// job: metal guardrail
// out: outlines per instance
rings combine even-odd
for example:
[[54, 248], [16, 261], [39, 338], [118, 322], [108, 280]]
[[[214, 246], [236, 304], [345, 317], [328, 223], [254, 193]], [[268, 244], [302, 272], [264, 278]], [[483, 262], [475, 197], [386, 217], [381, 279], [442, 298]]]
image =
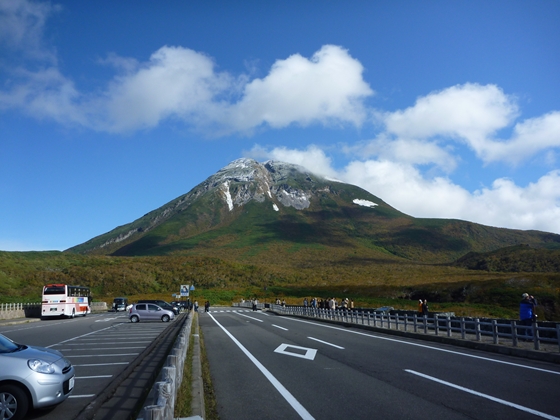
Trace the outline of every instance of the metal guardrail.
[[39, 306], [40, 308], [41, 304], [42, 303], [0, 303], [0, 311], [11, 311], [24, 310], [28, 308]]
[[193, 320], [192, 313], [190, 313], [177, 338], [167, 358], [164, 366], [161, 370], [159, 380], [154, 384], [147, 401], [150, 404], [143, 407], [143, 417], [138, 417], [138, 420], [170, 420], [174, 419], [175, 400], [183, 378], [184, 365], [188, 349], [191, 328]]
[[530, 325], [526, 325], [514, 320], [505, 322], [494, 319], [490, 320], [481, 320], [477, 318], [442, 316], [435, 314], [431, 316], [420, 316], [416, 314], [403, 314], [371, 311], [338, 309], [334, 310], [300, 306], [286, 306], [270, 304], [270, 309], [284, 314], [372, 326], [376, 327], [427, 334], [442, 335], [449, 337], [458, 336], [463, 339], [470, 338], [480, 342], [483, 337], [491, 337], [493, 344], [500, 344], [504, 339], [511, 340], [512, 347], [518, 347], [520, 341], [532, 341], [535, 350], [540, 350], [542, 343], [557, 345], [560, 352], [560, 324], [556, 323], [553, 327], [534, 322]]
[[[7, 311], [15, 311], [28, 309], [37, 307], [41, 307], [41, 302], [37, 303], [0, 303], [0, 312]], [[107, 309], [107, 303], [102, 301], [96, 301], [91, 303], [91, 308], [96, 308]]]

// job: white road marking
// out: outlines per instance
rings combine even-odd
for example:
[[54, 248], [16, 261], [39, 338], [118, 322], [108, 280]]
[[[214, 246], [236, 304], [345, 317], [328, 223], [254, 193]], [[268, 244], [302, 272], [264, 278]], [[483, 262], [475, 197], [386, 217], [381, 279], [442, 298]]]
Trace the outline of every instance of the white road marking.
[[295, 398], [252, 354], [223, 326], [215, 319], [213, 315], [209, 314], [209, 315], [214, 321], [230, 338], [256, 366], [261, 372], [300, 416], [302, 419], [309, 420], [314, 420], [314, 418]]
[[[307, 359], [313, 361], [317, 353], [316, 349], [307, 348], [293, 345], [286, 344], [282, 344], [273, 351], [276, 353]], [[291, 348], [304, 351], [304, 353], [302, 354], [290, 351], [287, 350]]]
[[237, 315], [252, 319], [259, 322], [264, 322], [264, 321], [250, 316], [241, 314], [236, 312]]
[[106, 378], [110, 378], [114, 375], [100, 375], [96, 376], [91, 376], [75, 377], [75, 379], [89, 379]]
[[[57, 349], [57, 350], [62, 352], [75, 351], [89, 351], [108, 350], [106, 349], [108, 348], [105, 347], [101, 348], [75, 348], [61, 349]], [[132, 349], [141, 349], [145, 348], [145, 346], [125, 347], [115, 347], [111, 346], [111, 349], [115, 350]]]
[[320, 342], [327, 345], [340, 349], [344, 349], [345, 348], [328, 342], [311, 337], [307, 337], [307, 338], [315, 341]]
[[71, 395], [67, 398], [91, 398], [96, 396], [96, 394], [85, 394], [81, 395]]
[[106, 318], [94, 321], [97, 322], [107, 322], [117, 319], [122, 319], [125, 317], [109, 317], [111, 318]]
[[272, 326], [283, 330], [288, 331], [288, 329], [274, 324], [272, 324]]
[[104, 354], [84, 355], [65, 355], [66, 358], [71, 358], [90, 357], [107, 357], [126, 356], [135, 356], [139, 354], [140, 353], [127, 353], [123, 354]]
[[46, 347], [48, 348], [65, 343], [76, 340], [77, 339], [88, 336], [113, 328], [114, 327], [111, 326], [95, 331], [85, 334], [69, 339], [63, 341]]
[[488, 399], [495, 402], [532, 414], [537, 416], [551, 420], [560, 420], [560, 418], [543, 413], [520, 405], [485, 394], [464, 387], [423, 374], [409, 369], [405, 369], [406, 372], [413, 374], [450, 387], [466, 392], [473, 395]]
[[338, 330], [343, 332], [365, 336], [376, 339], [400, 343], [401, 344], [409, 345], [458, 355], [487, 361], [502, 364], [528, 369], [553, 374], [560, 375], [560, 371], [556, 371], [533, 367], [516, 363], [503, 361], [486, 357], [478, 356], [451, 350], [431, 346], [417, 343], [400, 340], [392, 338], [379, 336], [371, 334], [332, 326], [288, 317], [282, 318], [296, 322], [300, 322], [318, 326], [325, 328]]
[[115, 362], [113, 363], [108, 363], [90, 364], [73, 364], [74, 367], [85, 367], [102, 366], [121, 365], [126, 365], [130, 363], [128, 362]]

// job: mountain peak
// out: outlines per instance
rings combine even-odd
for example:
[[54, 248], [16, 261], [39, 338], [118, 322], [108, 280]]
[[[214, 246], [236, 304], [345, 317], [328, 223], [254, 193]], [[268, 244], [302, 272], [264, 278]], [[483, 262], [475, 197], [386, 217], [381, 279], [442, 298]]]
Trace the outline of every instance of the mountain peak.
[[163, 255], [187, 252], [215, 254], [222, 256], [242, 248], [249, 254], [260, 252], [263, 244], [276, 244], [289, 247], [316, 246], [349, 250], [361, 249], [364, 254], [383, 252], [401, 258], [411, 258], [435, 262], [449, 261], [472, 251], [485, 251], [522, 243], [542, 246], [547, 242], [560, 243], [560, 236], [535, 232], [524, 232], [480, 226], [466, 221], [431, 219], [415, 219], [396, 210], [379, 198], [356, 186], [318, 176], [300, 166], [272, 160], [262, 163], [243, 157], [231, 162], [188, 192], [127, 225], [121, 226], [68, 250], [74, 252], [119, 255]]

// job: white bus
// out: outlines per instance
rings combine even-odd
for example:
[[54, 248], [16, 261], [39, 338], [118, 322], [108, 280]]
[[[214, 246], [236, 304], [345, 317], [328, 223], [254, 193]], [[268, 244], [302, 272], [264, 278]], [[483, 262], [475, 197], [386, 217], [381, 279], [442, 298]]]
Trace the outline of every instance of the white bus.
[[48, 284], [43, 287], [41, 316], [46, 317], [63, 316], [72, 318], [77, 315], [81, 315], [85, 316], [91, 312], [90, 306], [91, 302], [91, 296], [89, 288], [81, 286], [74, 286], [63, 284]]

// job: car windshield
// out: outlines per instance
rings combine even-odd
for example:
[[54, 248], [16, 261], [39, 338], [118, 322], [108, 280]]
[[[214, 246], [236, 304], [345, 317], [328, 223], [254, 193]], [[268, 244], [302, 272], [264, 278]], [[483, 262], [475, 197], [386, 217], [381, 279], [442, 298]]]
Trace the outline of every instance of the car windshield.
[[22, 347], [21, 346], [15, 343], [8, 338], [0, 334], [0, 354], [3, 353], [9, 353], [14, 352], [20, 349]]

